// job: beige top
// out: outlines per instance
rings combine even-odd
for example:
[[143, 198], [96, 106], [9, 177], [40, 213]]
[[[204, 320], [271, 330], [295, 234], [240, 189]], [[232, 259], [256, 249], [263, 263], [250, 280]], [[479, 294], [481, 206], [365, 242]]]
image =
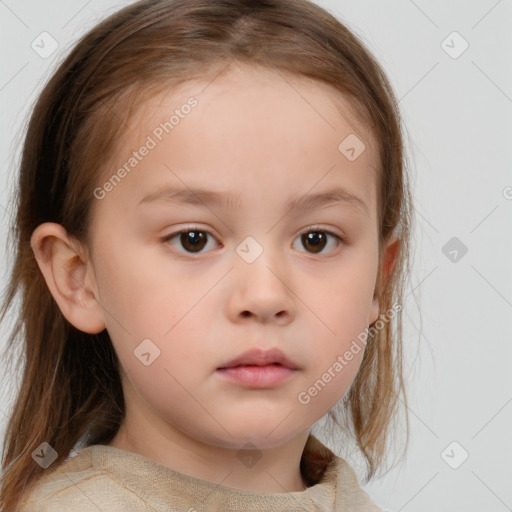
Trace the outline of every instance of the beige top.
[[76, 456], [69, 458], [59, 467], [43, 476], [29, 495], [22, 500], [19, 512], [117, 512], [167, 511], [172, 512], [264, 512], [275, 511], [298, 512], [382, 512], [359, 486], [355, 472], [345, 460], [336, 456], [315, 437], [310, 435], [306, 444], [301, 462], [301, 472], [308, 486], [305, 491], [285, 493], [268, 493], [245, 491], [217, 484], [181, 473], [153, 461], [139, 454], [105, 445], [92, 445], [82, 449]]

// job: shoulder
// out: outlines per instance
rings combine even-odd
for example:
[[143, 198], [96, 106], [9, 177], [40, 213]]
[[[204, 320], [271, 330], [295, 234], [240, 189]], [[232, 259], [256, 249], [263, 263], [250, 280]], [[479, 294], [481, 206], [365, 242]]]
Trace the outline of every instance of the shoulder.
[[309, 480], [334, 489], [335, 497], [335, 510], [342, 512], [385, 512], [374, 503], [366, 492], [361, 488], [355, 471], [347, 461], [337, 455], [319, 440], [316, 436], [309, 435], [304, 451], [304, 468]]
[[336, 473], [338, 499], [342, 502], [344, 507], [342, 510], [349, 512], [385, 512], [375, 504], [367, 493], [362, 488], [359, 483], [358, 478], [354, 470], [347, 461], [340, 457], [336, 456], [333, 469]]
[[82, 450], [79, 454], [72, 458], [68, 458], [63, 464], [37, 481], [33, 489], [21, 500], [19, 512], [63, 512], [79, 510], [83, 512], [98, 512], [98, 510], [116, 510], [121, 505], [126, 512], [148, 512], [153, 510], [131, 490], [115, 479], [113, 475], [93, 466], [91, 458], [91, 447]]

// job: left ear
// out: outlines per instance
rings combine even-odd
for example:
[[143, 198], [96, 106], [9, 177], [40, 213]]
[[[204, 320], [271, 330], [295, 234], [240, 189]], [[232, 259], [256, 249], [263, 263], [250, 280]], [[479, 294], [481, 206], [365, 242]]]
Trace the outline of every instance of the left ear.
[[373, 323], [378, 319], [380, 312], [380, 306], [377, 295], [377, 286], [384, 286], [393, 270], [396, 260], [400, 243], [398, 235], [394, 234], [387, 242], [383, 252], [378, 273], [376, 289], [375, 289], [370, 312], [369, 324]]

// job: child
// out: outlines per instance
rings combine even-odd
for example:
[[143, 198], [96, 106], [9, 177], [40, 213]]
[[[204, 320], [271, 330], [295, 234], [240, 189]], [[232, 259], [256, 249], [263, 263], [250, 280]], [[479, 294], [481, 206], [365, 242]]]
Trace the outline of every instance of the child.
[[404, 160], [399, 112], [391, 87], [377, 62], [345, 26], [309, 0], [143, 0], [120, 10], [88, 33], [59, 67], [39, 97], [29, 124], [22, 156], [14, 233], [16, 240], [15, 263], [4, 302], [2, 319], [21, 291], [20, 316], [9, 341], [11, 349], [23, 343], [23, 375], [4, 441], [1, 511], [27, 511], [379, 511], [359, 485], [353, 468], [311, 434], [311, 427], [327, 413], [356, 441], [368, 465], [368, 480], [381, 467], [399, 394], [405, 398], [401, 367], [401, 303], [407, 270], [412, 210]]

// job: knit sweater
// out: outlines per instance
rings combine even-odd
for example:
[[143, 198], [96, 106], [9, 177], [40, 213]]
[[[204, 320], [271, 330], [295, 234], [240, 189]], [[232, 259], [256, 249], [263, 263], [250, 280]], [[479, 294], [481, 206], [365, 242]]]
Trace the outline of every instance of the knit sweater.
[[20, 512], [151, 512], [266, 512], [275, 511], [298, 512], [382, 512], [359, 486], [355, 472], [345, 460], [336, 456], [315, 437], [309, 435], [301, 460], [301, 474], [308, 487], [304, 491], [285, 493], [266, 493], [240, 490], [193, 477], [159, 464], [139, 454], [105, 445], [92, 445], [82, 449], [77, 455], [70, 457], [60, 466], [42, 477], [28, 495], [21, 501]]

